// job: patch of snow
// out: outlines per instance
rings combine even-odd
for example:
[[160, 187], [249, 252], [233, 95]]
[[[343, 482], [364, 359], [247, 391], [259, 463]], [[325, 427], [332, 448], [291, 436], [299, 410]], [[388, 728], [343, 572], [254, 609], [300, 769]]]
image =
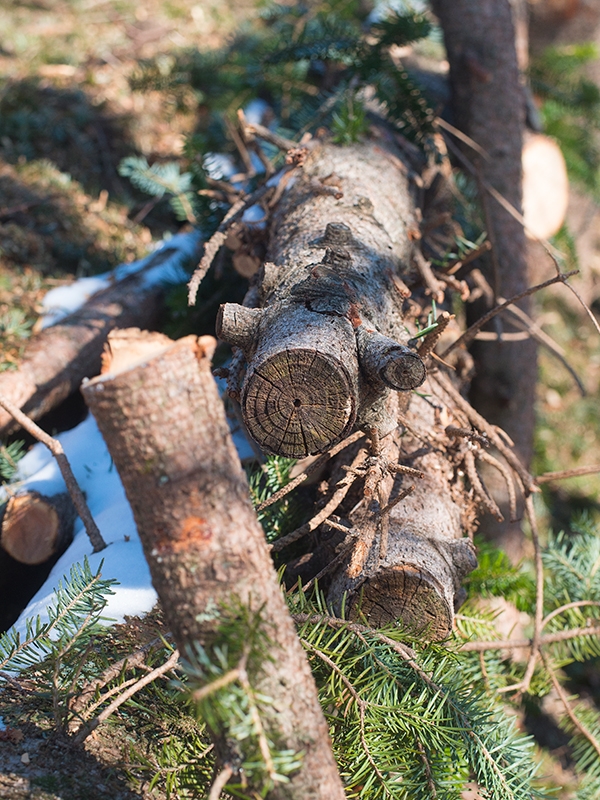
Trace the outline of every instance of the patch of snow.
[[260, 223], [266, 221], [266, 212], [259, 204], [248, 207], [244, 212], [242, 217], [242, 221], [246, 223]]
[[[87, 499], [90, 510], [108, 547], [99, 553], [94, 553], [81, 520], [76, 519], [73, 542], [53, 567], [46, 581], [26, 607], [15, 624], [15, 629], [23, 635], [26, 628], [26, 620], [39, 615], [43, 621], [47, 621], [47, 609], [54, 599], [54, 590], [60, 580], [69, 574], [72, 564], [83, 562], [86, 555], [92, 571], [96, 572], [102, 562], [102, 577], [117, 580], [104, 612], [111, 622], [122, 622], [125, 616], [142, 616], [151, 610], [157, 599], [132, 513], [119, 476], [94, 419], [91, 414], [75, 428], [58, 435], [76, 478]], [[18, 470], [10, 487], [11, 491], [35, 490], [43, 494], [50, 495], [65, 491], [65, 485], [55, 460], [46, 447], [38, 442], [18, 464]], [[239, 423], [230, 422], [234, 443], [242, 462], [256, 457]], [[226, 381], [220, 378], [217, 382], [221, 394], [225, 391]], [[6, 490], [0, 487], [0, 503], [6, 495]]]
[[[92, 553], [92, 548], [80, 518], [76, 520], [73, 543], [53, 567], [47, 580], [32, 599], [15, 624], [17, 631], [24, 633], [26, 619], [40, 615], [43, 620], [47, 620], [47, 608], [53, 600], [54, 590], [59, 580], [68, 574], [73, 563], [82, 562], [86, 555], [92, 571], [97, 571], [101, 561], [103, 578], [115, 578], [120, 584], [114, 588], [115, 594], [108, 599], [105, 615], [116, 622], [122, 622], [125, 615], [143, 615], [151, 610], [157, 599], [134, 520], [121, 481], [93, 417], [89, 415], [79, 426], [58, 436], [69, 460], [78, 483], [86, 495], [90, 510], [108, 546], [99, 553]], [[19, 463], [16, 481], [10, 489], [33, 489], [51, 495], [65, 490], [64, 482], [54, 459], [46, 448], [38, 443]]]
[[[138, 260], [117, 266], [114, 270], [97, 276], [82, 278], [67, 286], [58, 287], [49, 291], [43, 299], [44, 314], [41, 320], [41, 328], [49, 327], [80, 308], [93, 294], [132, 274], [143, 271], [143, 286], [147, 287], [162, 283], [184, 283], [189, 276], [184, 268], [185, 262], [195, 254], [202, 236], [197, 230], [189, 233], [179, 234], [163, 239], [148, 256]], [[157, 258], [161, 254], [165, 258]]]
[[235, 164], [232, 158], [226, 154], [216, 153], [207, 153], [204, 158], [203, 163], [204, 168], [210, 177], [216, 180], [228, 179], [235, 175], [237, 171]]
[[271, 108], [267, 102], [261, 99], [253, 99], [244, 109], [244, 116], [249, 124], [261, 124], [265, 115]]

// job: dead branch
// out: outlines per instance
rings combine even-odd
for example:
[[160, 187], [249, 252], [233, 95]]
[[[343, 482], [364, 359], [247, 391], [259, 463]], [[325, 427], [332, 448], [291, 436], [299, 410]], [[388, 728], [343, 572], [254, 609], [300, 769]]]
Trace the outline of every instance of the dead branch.
[[0, 394], [0, 406], [14, 418], [17, 423], [49, 449], [56, 461], [67, 488], [68, 492], [83, 523], [94, 552], [99, 552], [105, 548], [106, 544], [92, 516], [84, 496], [76, 480], [63, 448], [60, 442], [46, 433], [16, 406], [9, 400]]
[[470, 326], [463, 334], [446, 348], [441, 354], [442, 358], [446, 356], [458, 346], [468, 344], [474, 337], [477, 332], [488, 322], [498, 314], [508, 307], [546, 287], [559, 282], [567, 285], [567, 278], [579, 272], [575, 270], [567, 273], [561, 273], [546, 281], [535, 286], [531, 287], [496, 306]]
[[73, 738], [73, 742], [76, 746], [82, 744], [85, 740], [98, 726], [112, 715], [119, 707], [147, 685], [176, 668], [179, 658], [179, 651], [174, 649], [167, 661], [147, 674], [130, 686], [102, 711], [98, 716], [81, 726]]

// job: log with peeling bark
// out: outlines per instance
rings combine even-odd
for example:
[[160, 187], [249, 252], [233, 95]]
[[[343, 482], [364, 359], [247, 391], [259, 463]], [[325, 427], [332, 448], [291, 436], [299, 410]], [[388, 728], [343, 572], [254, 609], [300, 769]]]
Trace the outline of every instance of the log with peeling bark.
[[[263, 618], [269, 643], [260, 667], [250, 677], [254, 691], [273, 699], [260, 713], [267, 737], [279, 747], [303, 754], [300, 767], [284, 785], [276, 782], [267, 795], [271, 800], [342, 800], [344, 793], [330, 746], [327, 726], [319, 705], [314, 680], [289, 616], [260, 526], [251, 506], [247, 482], [230, 436], [221, 400], [210, 372], [210, 359], [215, 343], [210, 337], [187, 337], [175, 343], [160, 334], [147, 335], [139, 332], [114, 335], [102, 375], [84, 384], [82, 392], [97, 421], [121, 477], [134, 514], [154, 584], [179, 649], [184, 653], [197, 642], [209, 646], [218, 628], [223, 610], [240, 601]], [[240, 764], [240, 754], [231, 752], [226, 729], [213, 730], [222, 763]], [[142, 348], [131, 349], [136, 337]], [[260, 791], [260, 787], [248, 786], [247, 792]]]
[[72, 541], [74, 524], [77, 514], [71, 498], [66, 492], [49, 497], [33, 491], [11, 496], [0, 513], [0, 545], [13, 558], [23, 564], [38, 565], [63, 552]]
[[[162, 309], [163, 287], [146, 281], [147, 271], [174, 256], [173, 248], [166, 246], [149, 258], [144, 269], [117, 282], [106, 289], [95, 294], [79, 309], [33, 337], [26, 346], [18, 370], [0, 373], [0, 393], [36, 421], [78, 389], [83, 379], [97, 374], [100, 368], [101, 353], [109, 331], [118, 327], [138, 326], [151, 329], [157, 322]], [[7, 436], [19, 427], [5, 410], [0, 409], [0, 436]]]
[[[391, 143], [379, 140], [344, 148], [321, 142], [310, 151], [301, 175], [283, 196], [273, 214], [268, 258], [257, 285], [258, 308], [224, 304], [217, 322], [217, 335], [243, 351], [247, 365], [240, 396], [246, 426], [259, 445], [268, 452], [295, 457], [323, 452], [358, 427], [382, 438], [383, 451], [376, 461], [390, 472], [405, 458], [425, 476], [414, 480], [414, 492], [388, 512], [385, 507], [402, 488], [388, 477], [379, 481], [378, 499], [362, 503], [349, 519], [356, 541], [341, 544], [328, 596], [333, 608], [366, 617], [375, 626], [395, 620], [439, 640], [451, 630], [454, 608], [461, 596], [460, 582], [476, 563], [472, 544], [464, 536], [464, 507], [470, 506], [456, 466], [444, 451], [428, 445], [419, 458], [406, 454], [421, 450], [423, 443], [399, 434], [399, 415], [408, 415], [412, 426], [429, 438], [433, 422], [428, 404], [412, 392], [427, 380], [425, 364], [407, 327], [413, 324], [405, 315], [405, 302], [413, 286], [426, 306], [432, 286], [419, 287], [423, 274], [414, 242], [419, 239], [419, 215], [411, 172]], [[324, 184], [338, 188], [335, 195], [314, 190]]]

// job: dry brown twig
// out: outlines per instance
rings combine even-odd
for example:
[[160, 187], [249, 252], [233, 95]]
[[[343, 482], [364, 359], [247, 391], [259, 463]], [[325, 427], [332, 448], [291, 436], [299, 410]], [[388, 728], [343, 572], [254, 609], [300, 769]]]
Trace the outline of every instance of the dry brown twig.
[[600, 743], [589, 729], [578, 719], [567, 695], [550, 665], [547, 657], [542, 651], [541, 657], [552, 682], [553, 686], [561, 701], [569, 718], [576, 729], [583, 736], [588, 740], [600, 757]]
[[231, 765], [226, 764], [220, 772], [216, 776], [208, 794], [207, 800], [218, 800], [227, 783], [233, 775], [234, 771]]
[[358, 477], [355, 471], [367, 460], [367, 450], [361, 449], [353, 461], [346, 475], [336, 485], [333, 495], [322, 509], [306, 523], [290, 533], [274, 542], [271, 546], [271, 552], [277, 552], [311, 532], [320, 526], [338, 507], [348, 492], [351, 486]]
[[347, 447], [365, 436], [364, 431], [357, 431], [352, 434], [320, 456], [301, 473], [291, 481], [258, 506], [256, 510], [259, 512], [272, 505], [280, 500], [296, 488], [312, 474], [317, 471], [329, 460]]
[[516, 303], [522, 299], [556, 283], [562, 283], [567, 285], [567, 278], [577, 273], [577, 269], [566, 273], [561, 273], [548, 280], [527, 289], [502, 302], [481, 317], [453, 342], [440, 354], [442, 358], [446, 356], [458, 346], [468, 344], [485, 324], [508, 307]]
[[45, 432], [15, 405], [1, 394], [0, 397], [0, 406], [12, 416], [18, 424], [36, 439], [47, 447], [54, 457], [65, 482], [67, 490], [83, 523], [94, 552], [99, 552], [107, 546], [92, 516], [84, 496], [76, 480], [69, 462], [60, 442]]
[[174, 649], [167, 661], [144, 676], [132, 685], [103, 710], [98, 716], [82, 725], [73, 738], [73, 743], [76, 745], [82, 744], [91, 733], [116, 710], [125, 702], [135, 695], [139, 691], [147, 685], [151, 683], [159, 677], [166, 674], [175, 668], [179, 659], [179, 651]]

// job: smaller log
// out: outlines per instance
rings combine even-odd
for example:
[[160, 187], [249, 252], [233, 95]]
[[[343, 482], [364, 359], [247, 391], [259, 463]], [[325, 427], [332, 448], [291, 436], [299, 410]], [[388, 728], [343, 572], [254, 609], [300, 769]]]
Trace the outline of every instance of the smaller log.
[[[176, 248], [167, 245], [149, 257], [143, 269], [116, 282], [106, 289], [95, 294], [80, 308], [53, 325], [43, 330], [28, 342], [17, 370], [3, 372], [0, 376], [0, 394], [36, 421], [78, 389], [83, 379], [99, 373], [101, 354], [108, 334], [112, 329], [136, 326], [151, 328], [157, 323], [162, 309], [163, 287], [148, 280], [148, 271], [177, 256]], [[6, 436], [20, 427], [6, 410], [0, 409], [0, 436]]]
[[72, 501], [67, 492], [49, 497], [33, 491], [21, 494], [15, 495], [8, 500], [1, 515], [0, 544], [11, 557], [23, 564], [38, 565], [65, 551], [72, 540], [74, 523], [77, 514]]

